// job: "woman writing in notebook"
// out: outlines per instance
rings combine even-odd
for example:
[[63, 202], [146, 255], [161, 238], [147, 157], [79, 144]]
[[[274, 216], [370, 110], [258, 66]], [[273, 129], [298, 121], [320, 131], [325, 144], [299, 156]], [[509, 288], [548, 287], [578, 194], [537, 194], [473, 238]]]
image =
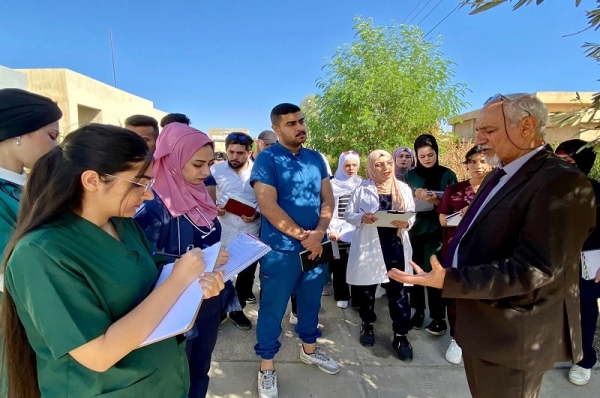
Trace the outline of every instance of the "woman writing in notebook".
[[[470, 203], [473, 199], [485, 177], [491, 171], [491, 167], [486, 162], [482, 151], [478, 146], [474, 146], [465, 155], [465, 163], [471, 179], [455, 184], [451, 185], [445, 190], [440, 204], [437, 209], [439, 216], [439, 221], [443, 229], [443, 241], [441, 255], [441, 262], [445, 258], [447, 250], [456, 230], [457, 225], [456, 221], [464, 215]], [[447, 307], [450, 334], [452, 338], [445, 355], [447, 361], [454, 364], [460, 364], [462, 360], [462, 350], [457, 344], [454, 339], [454, 326], [456, 318], [456, 308], [454, 300], [444, 300]], [[449, 220], [445, 219], [449, 216], [452, 216]]]
[[[210, 174], [210, 168], [214, 160], [214, 144], [207, 135], [200, 131], [182, 123], [169, 123], [162, 131], [156, 143], [154, 174], [156, 181], [154, 188], [154, 199], [145, 203], [134, 218], [145, 232], [147, 237], [160, 251], [175, 255], [182, 255], [195, 248], [205, 248], [221, 241], [221, 224], [217, 218], [218, 208], [207, 192], [204, 181]], [[191, 383], [189, 397], [205, 397], [208, 389], [211, 357], [216, 344], [221, 317], [221, 307], [225, 295], [221, 292], [219, 296], [203, 301], [199, 311], [194, 329], [186, 334], [188, 338], [186, 350], [189, 361]], [[226, 312], [241, 310], [237, 301], [237, 308], [229, 308]]]
[[172, 273], [162, 285], [153, 290], [163, 259], [155, 259], [149, 254], [155, 250], [131, 218], [144, 200], [152, 199], [152, 181], [151, 156], [143, 139], [130, 131], [118, 127], [93, 124], [72, 132], [62, 144], [43, 156], [34, 166], [23, 196], [15, 234], [7, 247], [4, 263], [5, 287], [1, 315], [5, 344], [4, 361], [8, 374], [8, 397], [80, 397], [103, 396], [117, 397], [152, 396], [186, 397], [189, 381], [183, 347], [175, 337], [141, 348], [137, 348], [161, 321], [184, 290], [199, 277], [207, 298], [217, 295], [224, 285], [219, 274], [202, 274], [204, 270], [203, 254], [198, 250], [191, 251], [176, 262]]
[[395, 268], [411, 272], [412, 268], [409, 263], [412, 257], [412, 251], [408, 231], [414, 222], [414, 216], [407, 221], [394, 220], [389, 227], [374, 227], [368, 226], [377, 220], [373, 214], [380, 210], [414, 211], [415, 205], [410, 188], [404, 183], [397, 180], [394, 174], [394, 161], [388, 152], [381, 150], [374, 150], [367, 158], [367, 173], [368, 179], [355, 189], [350, 198], [344, 216], [345, 220], [356, 227], [352, 238], [347, 273], [347, 283], [357, 286], [355, 290], [359, 295], [359, 313], [362, 323], [359, 341], [363, 346], [371, 347], [376, 343], [372, 327], [376, 319], [375, 308], [375, 292], [379, 282], [386, 291], [394, 336], [392, 345], [401, 360], [410, 361], [413, 357], [412, 347], [406, 337], [411, 328], [410, 319], [410, 306], [405, 286], [395, 281], [390, 281], [386, 275], [388, 270]]

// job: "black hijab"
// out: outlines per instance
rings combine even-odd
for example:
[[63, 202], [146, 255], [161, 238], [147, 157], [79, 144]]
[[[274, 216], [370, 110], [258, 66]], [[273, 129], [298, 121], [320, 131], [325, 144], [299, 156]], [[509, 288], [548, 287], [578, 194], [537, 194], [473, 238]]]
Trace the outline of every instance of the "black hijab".
[[587, 176], [593, 167], [596, 158], [596, 154], [592, 148], [588, 147], [582, 148], [589, 143], [585, 141], [577, 139], [569, 140], [562, 143], [558, 146], [555, 152], [557, 155], [564, 154], [572, 158], [575, 162], [577, 167]]
[[57, 104], [49, 98], [20, 89], [8, 88], [0, 90], [0, 141], [2, 141], [29, 133], [33, 132], [45, 126], [58, 120], [62, 117], [62, 113]]
[[[415, 140], [414, 147], [417, 159], [415, 171], [417, 175], [425, 180], [424, 188], [429, 190], [438, 191], [442, 191], [442, 178], [444, 174], [448, 169], [440, 165], [439, 164], [439, 150], [436, 138], [429, 134], [425, 134], [420, 136]], [[436, 164], [430, 168], [427, 168], [422, 165], [418, 158], [418, 148], [429, 147], [433, 149], [436, 154]]]

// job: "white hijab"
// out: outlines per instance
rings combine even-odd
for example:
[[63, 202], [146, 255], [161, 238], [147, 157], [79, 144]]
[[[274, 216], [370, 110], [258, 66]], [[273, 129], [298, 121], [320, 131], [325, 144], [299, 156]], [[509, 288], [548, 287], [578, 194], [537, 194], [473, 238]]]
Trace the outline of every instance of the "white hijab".
[[360, 166], [360, 157], [353, 150], [348, 152], [345, 152], [340, 155], [337, 169], [334, 177], [331, 181], [333, 192], [336, 198], [352, 193], [362, 182], [362, 179], [357, 175], [351, 176], [353, 177], [348, 176], [344, 170], [344, 166], [347, 161], [352, 159], [357, 161], [359, 168]]

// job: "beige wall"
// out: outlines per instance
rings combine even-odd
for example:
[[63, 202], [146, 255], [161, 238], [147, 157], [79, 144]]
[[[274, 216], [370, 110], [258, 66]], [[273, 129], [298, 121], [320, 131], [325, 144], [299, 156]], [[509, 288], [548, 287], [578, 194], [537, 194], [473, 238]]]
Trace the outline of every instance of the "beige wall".
[[219, 151], [226, 152], [225, 143], [225, 139], [230, 133], [237, 132], [246, 133], [244, 134], [250, 135], [249, 130], [244, 128], [209, 128], [208, 134], [210, 138], [214, 141], [215, 145], [215, 151]]
[[[578, 138], [588, 141], [598, 137], [596, 131], [581, 131], [585, 128], [592, 129], [594, 126], [588, 123], [584, 123], [577, 126], [571, 126], [561, 127], [550, 121], [546, 128], [546, 142], [553, 143]], [[576, 97], [576, 92], [539, 92], [535, 95], [547, 106], [549, 113], [574, 111], [581, 108], [581, 103], [573, 101]], [[464, 139], [474, 139], [475, 133], [475, 121], [480, 109], [460, 115], [451, 120], [452, 127], [452, 131], [460, 136]], [[591, 104], [593, 92], [580, 92], [581, 101], [585, 105]]]
[[27, 86], [28, 90], [51, 98], [56, 101], [63, 112], [63, 117], [60, 122], [61, 133], [66, 134], [83, 125], [92, 122], [97, 122], [122, 126], [127, 117], [136, 114], [142, 114], [154, 117], [159, 121], [166, 113], [154, 108], [153, 102], [121, 90], [67, 69], [24, 69], [20, 71], [27, 75]]

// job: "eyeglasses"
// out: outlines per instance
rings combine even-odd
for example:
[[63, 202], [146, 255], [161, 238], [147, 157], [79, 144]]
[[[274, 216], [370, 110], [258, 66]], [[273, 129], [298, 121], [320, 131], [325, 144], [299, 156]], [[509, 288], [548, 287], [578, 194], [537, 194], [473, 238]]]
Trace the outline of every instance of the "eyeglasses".
[[353, 154], [359, 156], [359, 153], [358, 152], [353, 150], [348, 150], [350, 151], [345, 151], [341, 153], [344, 155]]
[[123, 180], [144, 188], [143, 194], [144, 194], [150, 189], [151, 189], [155, 182], [155, 178], [151, 178], [147, 184], [143, 184], [138, 182], [127, 179], [117, 176], [109, 174], [106, 173], [105, 175], [118, 179]]
[[[522, 110], [528, 114], [528, 116], [532, 116], [530, 112], [517, 102], [499, 93], [496, 94], [490, 97], [484, 102], [484, 106], [489, 104], [492, 103], [499, 101], [502, 103], [504, 100], [509, 101], [515, 104]], [[504, 113], [503, 104], [502, 106], [502, 111], [504, 115]]]
[[236, 139], [240, 141], [244, 141], [248, 139], [249, 138], [247, 135], [232, 133], [230, 134], [229, 134], [227, 138], [230, 139], [234, 140]]

